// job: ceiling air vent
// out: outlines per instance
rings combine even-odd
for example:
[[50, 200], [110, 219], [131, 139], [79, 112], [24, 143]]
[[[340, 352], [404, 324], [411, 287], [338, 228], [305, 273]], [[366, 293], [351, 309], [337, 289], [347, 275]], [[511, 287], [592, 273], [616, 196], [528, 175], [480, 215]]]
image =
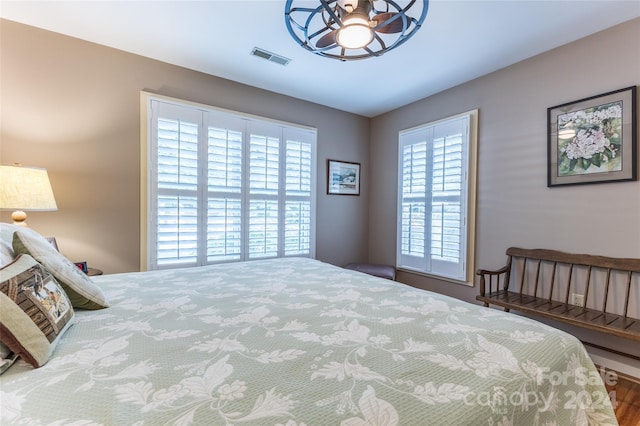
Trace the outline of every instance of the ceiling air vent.
[[278, 55], [257, 47], [254, 47], [251, 52], [251, 55], [253, 55], [267, 60], [284, 66], [288, 64], [291, 60], [291, 59]]

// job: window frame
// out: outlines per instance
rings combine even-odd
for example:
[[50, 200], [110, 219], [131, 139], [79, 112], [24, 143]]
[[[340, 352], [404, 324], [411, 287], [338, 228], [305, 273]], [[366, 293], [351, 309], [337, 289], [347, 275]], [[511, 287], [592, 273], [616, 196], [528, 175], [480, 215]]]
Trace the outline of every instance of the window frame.
[[[151, 197], [157, 195], [157, 188], [153, 187], [153, 171], [156, 153], [152, 151], [154, 131], [153, 115], [150, 107], [154, 101], [174, 105], [172, 106], [191, 108], [204, 114], [211, 112], [229, 115], [231, 120], [243, 120], [257, 125], [278, 126], [284, 128], [280, 142], [280, 153], [286, 153], [287, 133], [306, 132], [312, 134], [311, 151], [311, 187], [309, 196], [311, 232], [308, 254], [297, 254], [301, 256], [315, 258], [316, 243], [317, 173], [317, 128], [276, 120], [212, 106], [142, 91], [140, 95], [141, 139], [140, 150], [140, 207], [140, 271], [166, 268], [152, 263], [154, 256], [148, 250], [156, 250], [152, 243], [152, 232], [155, 232], [155, 222], [149, 217], [150, 211]], [[243, 235], [244, 248], [240, 260], [230, 260], [210, 262], [206, 261], [206, 244], [204, 248], [204, 256], [198, 254], [198, 265], [223, 263], [249, 260], [249, 247]], [[254, 198], [250, 195], [247, 174], [242, 174], [242, 191], [247, 193], [241, 207], [248, 208], [250, 201]], [[249, 146], [250, 134], [246, 134], [243, 143], [243, 168], [248, 167]], [[279, 257], [284, 249], [285, 242], [282, 238], [286, 230], [278, 228], [278, 256], [261, 257], [256, 259]], [[290, 198], [297, 200], [298, 196], [289, 196], [278, 192], [279, 205], [285, 205]], [[286, 178], [286, 171], [282, 169], [280, 190], [286, 189], [284, 182]], [[207, 170], [198, 170], [198, 177], [206, 182]], [[206, 231], [198, 230], [199, 240], [206, 239]], [[286, 209], [279, 212], [286, 227]], [[208, 193], [199, 188], [198, 197]], [[208, 132], [202, 121], [200, 131]], [[198, 212], [199, 218], [207, 212]], [[198, 223], [206, 225], [206, 220]], [[250, 123], [244, 129], [251, 128]], [[176, 265], [170, 267], [180, 267], [184, 265]], [[248, 221], [244, 226], [249, 227]]]
[[[430, 277], [449, 282], [470, 286], [474, 285], [475, 236], [476, 218], [477, 159], [478, 129], [478, 109], [461, 113], [399, 131], [398, 136], [397, 210], [396, 251], [396, 265], [399, 270]], [[403, 150], [404, 146], [412, 143], [403, 141], [403, 137], [421, 131], [427, 132], [437, 127], [449, 124], [460, 119], [468, 119], [466, 150], [463, 154], [463, 192], [466, 192], [465, 207], [466, 212], [461, 212], [465, 230], [460, 236], [463, 240], [461, 244], [464, 248], [464, 254], [461, 260], [462, 273], [456, 276], [438, 272], [430, 268], [430, 253], [431, 247], [426, 247], [430, 240], [427, 235], [430, 225], [425, 224], [431, 220], [426, 213], [431, 210], [425, 208], [424, 242], [425, 246], [425, 251], [420, 265], [406, 262], [407, 256], [403, 256], [402, 248], [403, 238], [403, 199], [408, 198], [403, 195]], [[432, 172], [425, 176], [427, 180], [434, 176]], [[425, 203], [429, 192], [425, 190]]]

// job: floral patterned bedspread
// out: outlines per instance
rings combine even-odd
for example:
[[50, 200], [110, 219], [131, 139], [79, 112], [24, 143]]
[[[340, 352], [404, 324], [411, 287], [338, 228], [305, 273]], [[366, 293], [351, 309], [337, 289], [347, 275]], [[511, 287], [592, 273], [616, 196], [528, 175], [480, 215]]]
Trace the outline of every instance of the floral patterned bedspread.
[[35, 370], [21, 360], [0, 377], [0, 424], [50, 425], [348, 425], [597, 425], [618, 424], [599, 376], [581, 344], [574, 337], [534, 321], [308, 259], [297, 258], [247, 262], [187, 269], [108, 275], [94, 279], [106, 292], [112, 307], [99, 311], [78, 311], [76, 324], [66, 333], [47, 365]]

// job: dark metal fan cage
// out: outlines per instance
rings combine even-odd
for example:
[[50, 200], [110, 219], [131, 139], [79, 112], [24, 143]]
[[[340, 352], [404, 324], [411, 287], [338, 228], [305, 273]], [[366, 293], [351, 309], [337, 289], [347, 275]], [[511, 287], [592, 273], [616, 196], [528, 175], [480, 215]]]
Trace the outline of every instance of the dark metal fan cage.
[[[304, 48], [318, 55], [343, 61], [364, 59], [379, 56], [401, 45], [414, 35], [421, 26], [427, 15], [429, 0], [415, 0], [400, 2], [389, 0], [319, 0], [319, 6], [309, 7], [310, 0], [287, 0], [285, 7], [285, 18], [287, 29], [294, 40]], [[356, 15], [361, 18], [358, 27], [368, 28], [371, 34], [367, 43], [361, 47], [346, 47], [340, 44], [340, 32], [349, 26], [352, 18]]]

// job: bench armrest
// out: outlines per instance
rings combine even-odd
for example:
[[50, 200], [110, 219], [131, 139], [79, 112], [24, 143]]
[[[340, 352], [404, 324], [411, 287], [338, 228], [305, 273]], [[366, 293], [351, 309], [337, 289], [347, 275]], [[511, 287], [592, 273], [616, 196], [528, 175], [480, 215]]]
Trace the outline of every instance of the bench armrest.
[[507, 289], [508, 283], [506, 276], [510, 269], [510, 265], [508, 264], [503, 267], [496, 270], [478, 269], [476, 273], [480, 278], [480, 295], [485, 296], [486, 292], [487, 280], [489, 283], [489, 292], [492, 292], [492, 285], [495, 281], [496, 287], [496, 292], [499, 288], [500, 276], [505, 275], [505, 278], [503, 279], [505, 290]]
[[497, 270], [493, 270], [479, 269], [477, 270], [476, 275], [480, 275], [479, 276], [487, 274], [490, 275], [497, 275], [502, 274], [507, 272], [509, 266], [505, 266]]

